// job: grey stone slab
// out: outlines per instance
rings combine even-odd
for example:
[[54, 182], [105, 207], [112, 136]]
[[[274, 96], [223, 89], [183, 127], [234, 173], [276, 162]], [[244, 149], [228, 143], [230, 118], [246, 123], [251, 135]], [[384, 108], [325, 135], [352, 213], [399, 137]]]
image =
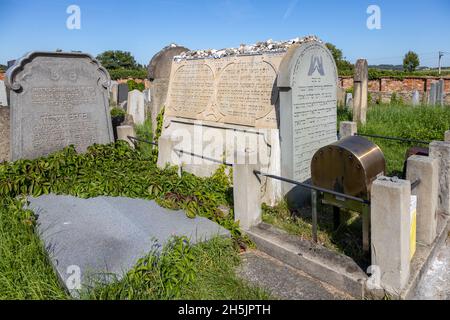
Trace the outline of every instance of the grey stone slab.
[[60, 278], [75, 297], [78, 291], [70, 287], [71, 275], [71, 267], [76, 266], [81, 272], [81, 279], [83, 284], [92, 284], [93, 279], [111, 281], [114, 277], [103, 277], [108, 273], [113, 274], [119, 279], [136, 264], [139, 259], [145, 256], [154, 249], [160, 250], [155, 244], [163, 246], [172, 236], [186, 236], [194, 243], [207, 240], [215, 236], [229, 236], [229, 232], [215, 223], [203, 217], [188, 219], [183, 211], [173, 211], [159, 207], [154, 201], [116, 197], [100, 197], [88, 199], [81, 199], [70, 196], [45, 195], [37, 198], [30, 198], [29, 208], [33, 210], [38, 216], [38, 231], [45, 245], [51, 260]]
[[1, 106], [5, 107], [9, 105], [8, 104], [7, 93], [5, 84], [3, 80], [0, 80], [0, 108]]
[[259, 251], [252, 251], [242, 254], [243, 262], [238, 271], [238, 275], [249, 282], [265, 289], [277, 298], [292, 300], [349, 300], [353, 298], [331, 286], [316, 279], [299, 270], [293, 268]]
[[20, 159], [32, 159], [52, 153], [73, 144], [79, 152], [83, 152], [93, 143], [104, 144], [113, 142], [113, 132], [109, 110], [108, 91], [110, 80], [108, 72], [91, 56], [85, 53], [43, 52], [31, 52], [20, 59], [7, 71], [5, 84], [10, 90], [11, 126], [11, 156], [13, 161]]
[[133, 90], [128, 93], [127, 106], [127, 114], [131, 115], [133, 118], [135, 124], [142, 125], [145, 121], [145, 101], [144, 94], [138, 90]]

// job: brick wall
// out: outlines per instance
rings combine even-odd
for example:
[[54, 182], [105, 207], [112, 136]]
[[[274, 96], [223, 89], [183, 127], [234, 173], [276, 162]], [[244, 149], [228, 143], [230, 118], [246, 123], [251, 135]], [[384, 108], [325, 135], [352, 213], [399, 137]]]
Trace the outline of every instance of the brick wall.
[[[436, 77], [409, 77], [401, 80], [394, 78], [383, 78], [375, 80], [370, 80], [368, 84], [369, 91], [373, 99], [379, 99], [384, 102], [389, 102], [392, 93], [395, 93], [406, 101], [412, 99], [412, 95], [415, 90], [419, 91], [420, 97], [425, 100], [430, 89], [432, 83], [438, 82], [440, 78]], [[353, 85], [353, 77], [339, 77], [340, 86], [344, 89], [350, 89]], [[447, 104], [450, 104], [450, 77], [443, 77], [444, 81], [445, 100]]]
[[1, 72], [0, 73], [0, 80], [4, 80], [5, 76], [5, 74]]

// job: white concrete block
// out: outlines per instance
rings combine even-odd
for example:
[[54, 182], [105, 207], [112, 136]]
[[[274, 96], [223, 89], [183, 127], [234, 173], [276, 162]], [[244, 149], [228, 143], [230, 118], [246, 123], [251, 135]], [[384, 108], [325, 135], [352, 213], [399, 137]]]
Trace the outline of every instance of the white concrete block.
[[439, 180], [438, 203], [438, 214], [450, 215], [450, 143], [441, 141], [435, 141], [430, 144], [430, 157], [433, 158], [438, 159], [439, 165]]
[[416, 188], [412, 190], [412, 194], [417, 196], [417, 241], [429, 245], [433, 243], [436, 237], [437, 227], [437, 206], [439, 182], [438, 169], [438, 160], [429, 157], [413, 155], [407, 160], [407, 179], [412, 182], [413, 182], [420, 178], [420, 183]]
[[410, 230], [411, 226], [410, 215], [411, 187], [410, 181], [384, 177], [382, 177], [374, 181], [371, 190], [371, 244], [372, 266], [376, 266], [379, 268], [381, 280], [381, 287], [391, 293], [397, 293], [401, 291], [407, 283], [410, 272]]
[[245, 164], [241, 161], [235, 163], [233, 167], [233, 185], [234, 209], [235, 221], [240, 221], [240, 227], [244, 230], [248, 230], [252, 227], [257, 225], [262, 222], [261, 199], [261, 191], [260, 193], [261, 185], [260, 178], [254, 172], [254, 170], [260, 170], [259, 164], [251, 164], [248, 160], [253, 158], [252, 152], [248, 152], [236, 155], [238, 159], [244, 157], [246, 158]]

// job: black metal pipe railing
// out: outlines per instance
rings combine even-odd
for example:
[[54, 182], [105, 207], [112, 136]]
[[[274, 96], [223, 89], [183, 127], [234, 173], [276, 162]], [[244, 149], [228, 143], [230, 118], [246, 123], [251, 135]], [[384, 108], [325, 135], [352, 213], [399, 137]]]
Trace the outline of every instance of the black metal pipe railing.
[[154, 142], [140, 138], [135, 137], [131, 136], [127, 136], [127, 137], [131, 142], [136, 143], [133, 141], [137, 141], [146, 143], [156, 146], [158, 146], [158, 144]]
[[385, 136], [372, 134], [355, 133], [355, 135], [365, 137], [375, 138], [388, 140], [404, 142], [410, 143], [425, 144], [430, 144], [430, 142], [421, 140], [411, 139], [396, 137]]
[[318, 191], [319, 192], [328, 193], [333, 195], [339, 197], [355, 201], [366, 204], [370, 204], [370, 201], [364, 199], [349, 195], [341, 193], [336, 191], [323, 188], [311, 185], [312, 184], [303, 183], [290, 179], [270, 174], [264, 173], [258, 170], [253, 170], [254, 174], [263, 176], [274, 179], [293, 184], [312, 190]]
[[415, 180], [415, 181], [411, 183], [411, 190], [413, 190], [422, 182], [420, 181], [422, 180], [419, 179]]

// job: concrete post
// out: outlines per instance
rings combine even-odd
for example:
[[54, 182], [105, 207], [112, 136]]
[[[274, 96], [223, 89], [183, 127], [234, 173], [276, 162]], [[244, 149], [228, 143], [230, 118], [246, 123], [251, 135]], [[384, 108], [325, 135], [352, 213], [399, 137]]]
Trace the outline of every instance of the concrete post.
[[430, 145], [430, 157], [433, 158], [438, 159], [439, 167], [439, 178], [438, 201], [438, 214], [450, 215], [450, 143], [441, 141], [433, 141]]
[[358, 59], [355, 65], [354, 86], [353, 116], [353, 121], [359, 123], [366, 124], [366, 117], [368, 101], [368, 65], [367, 60], [363, 59]]
[[430, 158], [430, 157], [414, 155], [407, 160], [407, 179], [411, 182], [413, 182], [420, 178], [420, 183], [415, 189], [411, 191], [413, 195], [417, 195], [417, 241], [429, 245], [433, 243], [436, 237], [437, 229], [437, 206], [439, 179], [438, 172], [439, 168], [437, 159]]
[[444, 141], [446, 142], [450, 142], [450, 130], [449, 130], [445, 132], [445, 136]]
[[378, 267], [380, 272], [380, 283], [381, 287], [391, 293], [399, 293], [407, 283], [410, 272], [410, 229], [411, 225], [410, 216], [411, 187], [409, 181], [393, 178], [381, 177], [373, 182], [371, 190], [371, 246], [372, 266]]
[[180, 166], [180, 161], [179, 156], [174, 150], [174, 146], [181, 141], [181, 137], [174, 138], [170, 136], [160, 136], [158, 143], [158, 157], [157, 164], [158, 168], [163, 169], [168, 165], [176, 166]]
[[236, 159], [245, 159], [245, 161], [237, 161], [233, 167], [233, 185], [234, 209], [235, 221], [240, 221], [240, 227], [244, 230], [248, 230], [252, 227], [257, 225], [262, 222], [261, 201], [261, 186], [260, 177], [255, 174], [253, 170], [260, 170], [260, 165], [251, 163], [249, 160], [254, 158], [253, 152], [236, 152]]
[[347, 121], [343, 121], [341, 122], [340, 123], [340, 128], [339, 132], [340, 134], [340, 138], [342, 139], [349, 136], [354, 136], [357, 132], [357, 123], [355, 122]]

